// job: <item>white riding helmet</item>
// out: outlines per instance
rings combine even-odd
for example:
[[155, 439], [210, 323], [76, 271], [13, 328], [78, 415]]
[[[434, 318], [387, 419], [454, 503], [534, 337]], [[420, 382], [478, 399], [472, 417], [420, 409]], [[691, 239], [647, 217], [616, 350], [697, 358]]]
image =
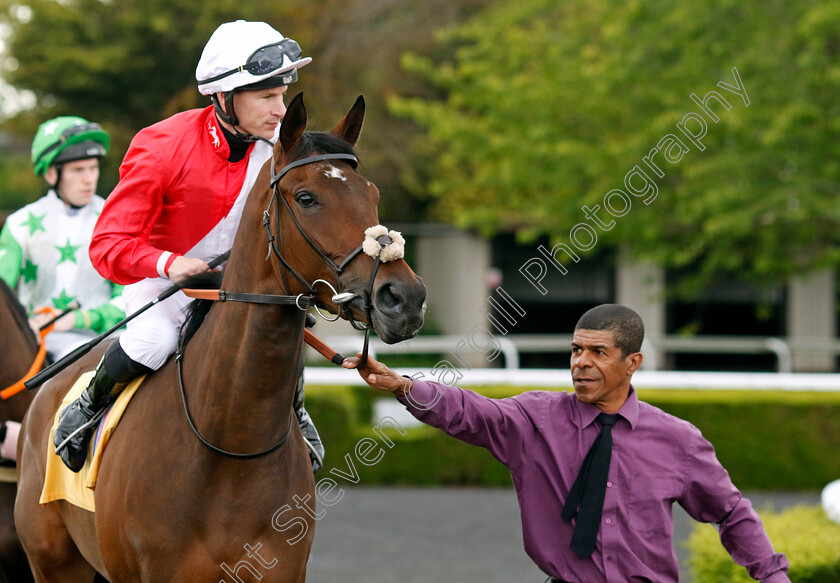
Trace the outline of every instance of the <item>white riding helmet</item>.
[[205, 46], [196, 69], [196, 78], [200, 93], [206, 95], [228, 92], [255, 84], [274, 76], [283, 76], [272, 85], [287, 85], [298, 79], [296, 70], [312, 62], [310, 57], [301, 57], [300, 47], [296, 41], [286, 38], [267, 23], [239, 20], [220, 25], [214, 32]]

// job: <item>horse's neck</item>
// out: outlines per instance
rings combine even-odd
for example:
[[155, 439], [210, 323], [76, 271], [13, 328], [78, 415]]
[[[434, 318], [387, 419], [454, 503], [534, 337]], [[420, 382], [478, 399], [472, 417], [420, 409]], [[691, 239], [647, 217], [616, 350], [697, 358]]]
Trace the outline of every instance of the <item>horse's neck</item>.
[[[10, 350], [20, 356], [21, 360], [34, 357], [38, 349], [38, 344], [34, 335], [30, 329], [26, 317], [16, 312], [18, 305], [10, 305], [11, 301], [17, 301], [12, 298], [0, 298], [0, 328], [2, 332], [0, 340], [1, 354], [8, 355]], [[26, 365], [24, 372], [32, 361], [27, 362], [19, 362], [21, 366]]]
[[0, 330], [4, 330], [2, 334], [9, 346], [14, 346], [18, 352], [34, 355], [38, 349], [38, 341], [30, 329], [25, 310], [11, 291], [3, 284], [4, 289], [0, 290]]
[[[215, 305], [185, 351], [184, 360], [184, 376], [191, 409], [200, 427], [209, 427], [206, 435], [212, 439], [214, 432], [229, 448], [255, 449], [273, 436], [277, 438], [287, 426], [301, 365], [304, 313], [295, 307], [230, 302]], [[229, 287], [227, 278], [224, 289], [262, 293], [266, 291]]]
[[[4, 389], [21, 379], [26, 373], [34, 362], [38, 349], [34, 336], [28, 328], [28, 324], [13, 312], [13, 306], [9, 305], [0, 298], [0, 389]], [[0, 402], [0, 422], [9, 419], [17, 421], [21, 420], [29, 404], [34, 397], [36, 393], [29, 391], [24, 391], [11, 398]]]

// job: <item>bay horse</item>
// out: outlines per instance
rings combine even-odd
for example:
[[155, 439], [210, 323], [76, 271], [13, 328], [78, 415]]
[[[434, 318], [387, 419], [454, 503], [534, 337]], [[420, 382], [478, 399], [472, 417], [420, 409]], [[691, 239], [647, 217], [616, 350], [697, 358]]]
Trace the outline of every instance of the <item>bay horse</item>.
[[[359, 250], [367, 228], [378, 224], [378, 189], [355, 171], [353, 149], [365, 116], [362, 96], [330, 132], [305, 132], [307, 117], [301, 93], [290, 102], [271, 160], [264, 165], [248, 198], [221, 285], [227, 292], [289, 298], [292, 304], [215, 302], [182, 353], [145, 379], [105, 450], [95, 494], [95, 514], [61, 501], [39, 506], [51, 423], [61, 399], [80, 370], [95, 366], [95, 355], [68, 369], [41, 388], [24, 421], [20, 487], [15, 519], [37, 583], [141, 582], [230, 583], [263, 579], [279, 583], [303, 583], [314, 530], [314, 480], [305, 444], [291, 408], [301, 360], [306, 301], [355, 321], [369, 323], [384, 341], [392, 343], [413, 337], [423, 324], [426, 291], [422, 281], [402, 259], [380, 263]], [[288, 534], [280, 532], [296, 516]]]
[[[15, 294], [4, 281], [0, 279], [0, 341], [0, 389], [10, 386], [26, 374], [34, 360], [38, 350], [38, 342], [28, 323], [28, 317], [25, 309], [19, 302]], [[33, 580], [25, 554], [18, 538], [14, 523], [14, 508], [17, 486], [15, 482], [1, 481], [0, 486], [0, 583], [25, 583]], [[21, 422], [34, 394], [25, 391], [0, 401], [0, 423], [11, 421]]]

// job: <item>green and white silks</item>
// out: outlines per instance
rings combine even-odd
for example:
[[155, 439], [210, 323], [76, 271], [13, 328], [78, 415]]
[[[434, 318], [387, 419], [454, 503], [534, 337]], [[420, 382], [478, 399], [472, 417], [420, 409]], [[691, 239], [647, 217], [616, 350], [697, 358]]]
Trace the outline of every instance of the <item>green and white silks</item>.
[[54, 190], [50, 190], [45, 196], [10, 215], [0, 233], [0, 277], [15, 290], [20, 301], [30, 312], [39, 307], [49, 306], [62, 311], [74, 298], [82, 307], [75, 312], [75, 326], [78, 331], [88, 330], [93, 333], [101, 333], [125, 317], [121, 295], [122, 288], [101, 277], [89, 261], [88, 248], [94, 226], [104, 204], [104, 199], [95, 195], [92, 202], [81, 208], [72, 208], [59, 199]]

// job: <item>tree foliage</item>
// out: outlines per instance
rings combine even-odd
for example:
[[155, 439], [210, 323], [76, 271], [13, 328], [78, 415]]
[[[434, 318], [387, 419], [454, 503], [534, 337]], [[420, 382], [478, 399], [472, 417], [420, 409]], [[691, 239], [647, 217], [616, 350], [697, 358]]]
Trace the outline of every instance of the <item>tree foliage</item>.
[[[213, 0], [198, 3], [175, 3], [158, 0], [130, 0], [115, 2], [95, 0], [27, 0], [24, 10], [16, 0], [0, 0], [0, 17], [11, 30], [7, 52], [15, 65], [3, 75], [14, 87], [33, 91], [38, 104], [34, 110], [22, 112], [4, 128], [15, 133], [20, 141], [30, 141], [41, 121], [57, 115], [78, 115], [101, 123], [111, 134], [111, 153], [104, 163], [99, 192], [107, 193], [116, 182], [118, 164], [136, 131], [176, 111], [199, 105], [199, 97], [194, 87], [194, 70], [203, 45], [220, 22], [232, 19], [230, 3]], [[9, 181], [29, 188], [31, 201], [43, 192], [42, 184], [25, 165], [19, 165], [21, 171]], [[243, 18], [256, 17], [256, 7], [245, 3], [239, 13]], [[272, 13], [276, 19], [283, 15], [276, 8]], [[17, 202], [19, 192], [9, 202]]]
[[[463, 25], [446, 28], [438, 36], [439, 45], [452, 51], [444, 60], [408, 52], [403, 66], [443, 91], [444, 98], [404, 97], [391, 100], [391, 109], [429, 128], [423, 150], [436, 153], [431, 186], [439, 216], [488, 233], [514, 228], [525, 240], [544, 233], [567, 245], [576, 224], [589, 223], [601, 244], [627, 244], [635, 255], [695, 274], [694, 287], [718, 273], [732, 273], [759, 281], [840, 262], [840, 99], [840, 3], [773, 0], [717, 0], [701, 4], [630, 0], [517, 0], [497, 3]], [[620, 217], [604, 212], [604, 196], [614, 189], [627, 190], [624, 176], [638, 165], [657, 182], [656, 198], [629, 196], [633, 206]], [[728, 111], [713, 101], [710, 105], [721, 121], [709, 123], [701, 152], [676, 127], [688, 112], [703, 113], [689, 95], [703, 97], [714, 89], [732, 105]], [[689, 148], [677, 163], [662, 162], [663, 177], [656, 177], [642, 160], [667, 134], [679, 136]], [[720, 81], [734, 85], [732, 68], [737, 67], [751, 104], [716, 85]], [[584, 217], [582, 206], [601, 206], [598, 215], [608, 228]]]
[[[412, 122], [387, 114], [384, 97], [397, 91], [417, 90], [419, 82], [400, 68], [399, 55], [408, 48], [433, 53], [431, 30], [463, 20], [490, 0], [431, 0], [407, 3], [402, 0], [306, 0], [231, 2], [223, 0], [119, 0], [0, 0], [0, 22], [11, 29], [6, 52], [14, 67], [1, 73], [15, 87], [35, 92], [38, 107], [4, 123], [4, 131], [16, 134], [20, 143], [30, 141], [39, 123], [50, 116], [72, 114], [98, 121], [112, 134], [113, 149], [106, 161], [100, 191], [107, 192], [116, 182], [116, 170], [131, 138], [139, 129], [184, 109], [210, 104], [196, 91], [194, 73], [202, 48], [214, 29], [223, 22], [240, 19], [265, 21], [300, 43], [305, 55], [313, 56], [313, 63], [303, 70], [291, 93], [304, 90], [314, 129], [326, 129], [348, 110], [357, 95], [365, 94], [368, 109], [361, 147], [363, 170], [383, 191], [382, 215], [401, 221], [415, 220], [424, 209], [423, 188], [405, 143], [419, 130]], [[25, 175], [9, 177], [0, 166], [0, 174], [8, 179], [0, 193], [0, 209], [11, 185], [29, 184], [34, 199], [42, 187], [23, 163], [17, 165]]]

